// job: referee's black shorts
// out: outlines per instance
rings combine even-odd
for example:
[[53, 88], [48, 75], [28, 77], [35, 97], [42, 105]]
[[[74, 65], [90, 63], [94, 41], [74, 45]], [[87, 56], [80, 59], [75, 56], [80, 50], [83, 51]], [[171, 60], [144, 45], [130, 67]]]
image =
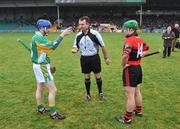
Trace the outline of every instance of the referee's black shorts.
[[136, 66], [130, 66], [124, 69], [123, 71], [123, 75], [122, 77], [123, 81], [123, 85], [126, 86], [137, 87], [137, 85], [142, 83], [142, 70], [140, 65]]
[[98, 54], [91, 56], [81, 56], [80, 61], [81, 65], [81, 69], [82, 73], [89, 73], [93, 71], [95, 73], [100, 73], [101, 71], [101, 62], [100, 58]]

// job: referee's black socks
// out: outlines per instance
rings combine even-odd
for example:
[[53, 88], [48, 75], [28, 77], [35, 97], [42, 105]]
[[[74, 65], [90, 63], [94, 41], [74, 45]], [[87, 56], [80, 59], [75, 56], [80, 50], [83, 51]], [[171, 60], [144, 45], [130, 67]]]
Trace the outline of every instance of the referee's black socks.
[[102, 93], [102, 79], [100, 78], [96, 78], [96, 83], [98, 88], [99, 94]]
[[91, 80], [89, 79], [85, 79], [85, 83], [86, 89], [87, 94], [90, 95], [90, 90]]

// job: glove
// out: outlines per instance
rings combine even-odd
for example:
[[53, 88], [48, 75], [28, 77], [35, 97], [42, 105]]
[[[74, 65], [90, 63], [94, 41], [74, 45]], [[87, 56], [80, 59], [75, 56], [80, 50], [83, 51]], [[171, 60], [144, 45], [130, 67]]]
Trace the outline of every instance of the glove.
[[52, 66], [51, 65], [50, 70], [53, 75], [56, 71], [56, 67], [55, 66]]

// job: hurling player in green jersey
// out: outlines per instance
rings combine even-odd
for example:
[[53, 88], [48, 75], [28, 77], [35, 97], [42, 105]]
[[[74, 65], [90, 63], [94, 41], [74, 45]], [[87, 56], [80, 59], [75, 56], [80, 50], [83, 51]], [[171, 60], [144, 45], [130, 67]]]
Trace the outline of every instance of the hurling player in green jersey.
[[[33, 64], [33, 68], [37, 83], [36, 98], [37, 105], [38, 109], [38, 114], [42, 114], [48, 111], [52, 119], [56, 119], [61, 120], [65, 118], [65, 116], [61, 114], [60, 114], [56, 111], [55, 102], [55, 98], [57, 90], [56, 85], [55, 85], [52, 73], [50, 71], [50, 58], [48, 57], [48, 53], [49, 53], [56, 49], [61, 42], [64, 36], [68, 35], [72, 32], [72, 28], [70, 27], [64, 30], [58, 37], [55, 41], [48, 41], [46, 38], [46, 37], [50, 31], [50, 28], [52, 25], [50, 21], [43, 19], [39, 19], [37, 22], [37, 26], [38, 30], [32, 38], [31, 45], [31, 56]], [[42, 103], [42, 96], [43, 90], [45, 86], [46, 86], [49, 92], [48, 99], [49, 106], [49, 110], [46, 109]]]

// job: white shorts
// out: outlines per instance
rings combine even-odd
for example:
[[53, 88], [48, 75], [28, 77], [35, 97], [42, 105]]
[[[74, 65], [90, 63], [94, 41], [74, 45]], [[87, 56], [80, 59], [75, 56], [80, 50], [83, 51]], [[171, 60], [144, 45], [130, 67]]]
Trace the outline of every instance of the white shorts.
[[47, 83], [54, 80], [52, 75], [50, 71], [50, 64], [33, 64], [33, 68], [34, 72], [37, 82], [42, 83], [42, 82]]

